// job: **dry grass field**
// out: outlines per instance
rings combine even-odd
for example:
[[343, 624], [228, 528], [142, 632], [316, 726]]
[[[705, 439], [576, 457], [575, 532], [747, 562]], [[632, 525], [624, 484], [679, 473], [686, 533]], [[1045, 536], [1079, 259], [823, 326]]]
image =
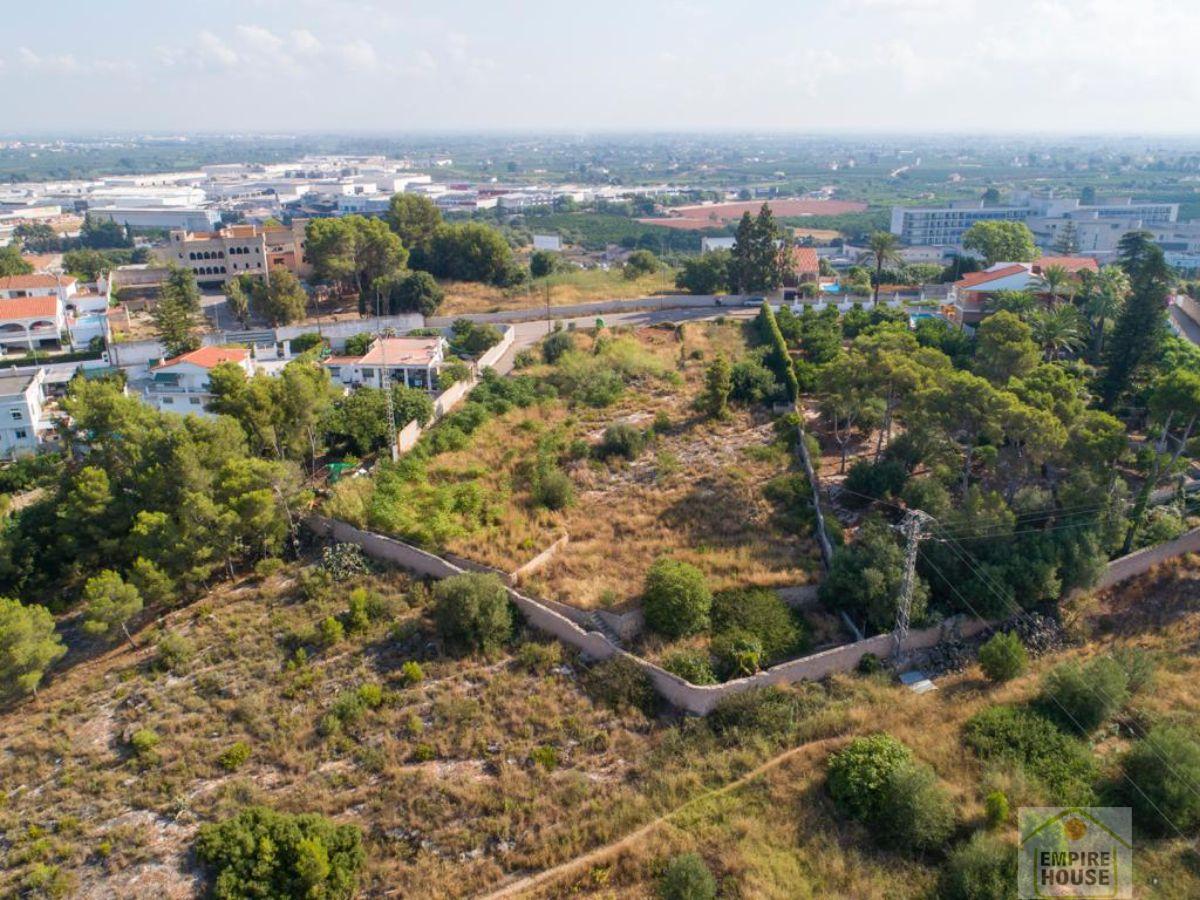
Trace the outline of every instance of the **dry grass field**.
[[[1197, 725], [1200, 709], [1193, 687], [1200, 672], [1200, 559], [1193, 558], [1123, 586], [1076, 610], [1075, 620], [1091, 644], [1037, 660], [1029, 674], [997, 689], [973, 668], [939, 680], [939, 691], [919, 696], [880, 677], [848, 676], [787, 690], [800, 701], [800, 718], [784, 739], [753, 729], [722, 732], [700, 721], [614, 712], [588, 698], [579, 662], [549, 645], [519, 643], [492, 658], [448, 658], [432, 649], [425, 590], [388, 571], [305, 594], [292, 566], [266, 580], [232, 583], [138, 633], [139, 651], [122, 646], [60, 672], [37, 697], [0, 714], [0, 895], [37, 897], [198, 896], [204, 887], [189, 850], [198, 826], [255, 802], [290, 811], [317, 811], [363, 829], [368, 857], [361, 895], [430, 898], [477, 896], [596, 851], [581, 868], [568, 868], [523, 896], [652, 897], [664, 860], [683, 850], [699, 851], [730, 897], [926, 898], [935, 885], [940, 857], [914, 858], [877, 850], [863, 831], [838, 816], [823, 787], [826, 758], [852, 736], [888, 730], [934, 768], [954, 797], [962, 837], [982, 825], [984, 793], [1003, 786], [1015, 806], [1050, 800], [1009, 766], [979, 762], [960, 742], [964, 719], [990, 704], [1028, 700], [1041, 673], [1065, 656], [1087, 656], [1119, 646], [1137, 646], [1159, 654], [1156, 688], [1138, 701], [1137, 717]], [[1200, 871], [1190, 839], [1138, 841], [1135, 863], [1139, 897], [1185, 898], [1200, 895]], [[371, 590], [376, 617], [368, 627], [302, 658], [296, 652], [324, 617], [344, 612], [347, 592], [357, 585]], [[344, 697], [367, 683], [383, 687], [383, 703], [333, 727], [327, 722]], [[1092, 744], [1106, 775], [1129, 741], [1116, 727]], [[162, 666], [155, 646], [167, 633], [185, 641], [191, 651]], [[138, 728], [161, 738], [150, 757], [136, 758], [127, 741]], [[229, 772], [217, 760], [237, 740], [249, 747], [248, 761]], [[402, 676], [401, 665], [419, 659], [425, 677], [416, 684]]]
[[562, 306], [591, 301], [640, 298], [674, 291], [674, 274], [669, 270], [633, 279], [626, 278], [619, 267], [610, 269], [577, 269], [534, 280], [529, 285], [514, 289], [505, 289], [474, 282], [448, 282], [443, 284], [445, 299], [438, 316], [452, 316], [477, 313], [487, 313], [507, 310], [546, 307], [546, 289], [549, 288], [551, 306]]
[[[484, 423], [464, 449], [439, 454], [428, 462], [427, 479], [438, 484], [476, 483], [499, 511], [493, 522], [446, 541], [446, 550], [511, 573], [566, 533], [569, 544], [527, 584], [533, 593], [584, 608], [624, 605], [639, 595], [644, 574], [656, 557], [666, 555], [692, 563], [705, 573], [713, 590], [742, 586], [787, 586], [808, 584], [819, 563], [814, 541], [781, 528], [762, 490], [770, 479], [795, 469], [791, 453], [777, 442], [766, 411], [735, 407], [724, 422], [707, 419], [693, 407], [702, 389], [705, 368], [719, 351], [734, 361], [747, 351], [742, 324], [690, 323], [684, 329], [682, 342], [670, 328], [644, 328], [622, 338], [664, 377], [639, 377], [612, 406], [597, 408], [554, 401], [512, 411]], [[551, 434], [564, 446], [594, 447], [601, 442], [606, 426], [623, 422], [654, 433], [649, 445], [634, 461], [579, 458], [565, 466], [575, 490], [575, 503], [558, 513], [534, 507], [518, 476], [521, 465], [536, 457], [538, 441]], [[362, 521], [348, 501], [372, 488], [362, 479], [340, 487], [328, 513]], [[593, 337], [580, 331], [575, 338], [581, 353], [591, 354]], [[548, 374], [549, 366], [528, 369], [534, 376]]]

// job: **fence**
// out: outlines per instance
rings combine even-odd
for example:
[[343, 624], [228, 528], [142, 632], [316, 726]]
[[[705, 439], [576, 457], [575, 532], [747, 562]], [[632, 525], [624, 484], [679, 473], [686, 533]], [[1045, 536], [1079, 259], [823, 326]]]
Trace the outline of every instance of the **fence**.
[[[832, 674], [852, 670], [868, 652], [887, 660], [896, 650], [893, 634], [882, 634], [789, 661], [753, 675], [718, 685], [694, 685], [641, 658], [618, 648], [602, 633], [580, 627], [590, 615], [562, 604], [530, 598], [509, 586], [509, 596], [530, 625], [575, 648], [592, 659], [603, 660], [619, 654], [625, 656], [641, 668], [661, 696], [676, 707], [693, 714], [706, 715], [724, 698], [754, 688], [822, 678]], [[312, 515], [305, 522], [315, 534], [360, 546], [367, 554], [425, 576], [441, 578], [463, 573], [466, 568], [398, 540], [355, 528], [348, 523]], [[1170, 558], [1192, 552], [1200, 552], [1200, 527], [1171, 542], [1112, 561], [1096, 589], [1104, 588], [1141, 573]], [[990, 623], [978, 619], [954, 617], [935, 627], [910, 631], [900, 646], [902, 655], [932, 647], [954, 635], [969, 637], [986, 629]]]

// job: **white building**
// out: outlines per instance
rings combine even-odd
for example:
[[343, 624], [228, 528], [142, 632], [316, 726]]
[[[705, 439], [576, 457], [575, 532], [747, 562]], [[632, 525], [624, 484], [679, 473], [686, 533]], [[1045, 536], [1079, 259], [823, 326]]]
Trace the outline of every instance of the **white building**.
[[721, 250], [732, 250], [736, 240], [733, 236], [723, 237], [718, 237], [706, 236], [701, 238], [701, 252], [706, 253]]
[[207, 346], [173, 358], [151, 368], [152, 381], [145, 393], [145, 401], [161, 411], [188, 414], [207, 415], [206, 406], [212, 398], [209, 379], [212, 369], [226, 361], [240, 366], [250, 377], [254, 372], [254, 359], [248, 349]]
[[557, 251], [561, 251], [563, 247], [561, 238], [558, 234], [550, 235], [541, 235], [535, 234], [533, 237], [533, 250]]
[[439, 390], [438, 375], [445, 361], [446, 339], [439, 337], [422, 338], [377, 338], [363, 356], [331, 356], [323, 362], [328, 368], [333, 381], [349, 387], [382, 387], [383, 369], [387, 370], [391, 383], [433, 392]]
[[43, 387], [44, 371], [40, 369], [34, 374], [0, 376], [0, 457], [10, 458], [35, 452], [39, 447], [40, 433], [49, 426], [43, 419]]
[[1178, 203], [1135, 203], [1131, 201], [1083, 206], [1077, 199], [1049, 199], [1018, 195], [1014, 204], [1003, 206], [985, 206], [979, 201], [957, 203], [944, 207], [893, 207], [890, 230], [909, 245], [960, 246], [963, 235], [974, 223], [982, 221], [1014, 221], [1029, 224], [1032, 231], [1047, 230], [1049, 220], [1107, 222], [1115, 220], [1136, 221], [1148, 226], [1163, 225], [1175, 222], [1178, 216]]

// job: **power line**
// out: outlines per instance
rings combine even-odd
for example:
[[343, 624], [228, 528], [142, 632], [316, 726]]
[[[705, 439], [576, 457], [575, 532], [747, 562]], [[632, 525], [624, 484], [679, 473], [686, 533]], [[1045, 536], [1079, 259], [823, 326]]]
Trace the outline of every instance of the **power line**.
[[[1179, 837], [1185, 838], [1186, 836], [1176, 823], [1167, 816], [1161, 809], [1129, 775], [1122, 769], [1122, 776], [1176, 832]], [[924, 561], [942, 578], [961, 601], [977, 618], [984, 619], [979, 614], [960, 592], [955, 584], [942, 573], [929, 559], [926, 553]], [[1081, 725], [1057, 698], [1051, 696], [1050, 698], [1079, 731], [1082, 735], [1087, 733]], [[1019, 615], [1024, 614], [1022, 610]]]
[[[1029, 614], [1014, 601], [1003, 593], [996, 581], [978, 565], [978, 561], [965, 549], [949, 539], [946, 543], [962, 562], [966, 564], [980, 582], [998, 598], [1002, 604], [1015, 612], [1017, 618], [1031, 621]], [[1142, 738], [1164, 765], [1172, 771], [1200, 799], [1200, 792], [1191, 780], [1177, 771], [1150, 739], [1147, 731]], [[926, 553], [924, 559], [936, 573], [943, 578], [960, 599], [977, 617], [982, 618], [966, 599], [956, 585], [944, 576]], [[1088, 688], [1097, 696], [1111, 704], [1116, 705], [1114, 698], [1093, 685]], [[1087, 733], [1064, 707], [1063, 710], [1082, 733]], [[936, 529], [941, 527], [935, 518], [930, 517]], [[1056, 698], [1050, 697], [1062, 709], [1061, 703]], [[1178, 832], [1177, 826], [1168, 819], [1173, 828]], [[1155, 804], [1155, 809], [1161, 813]], [[1139, 793], [1143, 793], [1139, 787]]]

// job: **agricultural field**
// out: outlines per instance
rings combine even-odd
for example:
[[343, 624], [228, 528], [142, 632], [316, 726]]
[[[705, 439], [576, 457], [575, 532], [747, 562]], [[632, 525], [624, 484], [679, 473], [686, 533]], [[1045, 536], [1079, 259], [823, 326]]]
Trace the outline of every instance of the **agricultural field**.
[[[734, 364], [750, 355], [746, 325], [709, 322], [623, 331], [561, 333], [573, 346], [552, 364], [536, 361], [522, 370], [524, 386], [542, 392], [527, 406], [504, 401], [502, 413], [488, 416], [459, 441], [462, 422], [453, 414], [429, 434], [414, 460], [374, 478], [340, 484], [324, 508], [328, 514], [449, 551], [510, 573], [566, 534], [570, 541], [527, 585], [531, 593], [584, 608], [626, 606], [638, 596], [646, 572], [655, 559], [666, 556], [697, 566], [714, 590], [739, 587], [782, 587], [808, 584], [818, 566], [817, 551], [807, 532], [788, 523], [766, 486], [796, 476], [794, 457], [763, 404], [733, 404], [726, 418], [712, 420], [696, 408], [708, 366], [719, 353]], [[538, 497], [552, 483], [561, 485], [564, 497]], [[407, 475], [418, 465], [424, 486], [417, 489]]]
[[[1006, 753], [982, 757], [969, 737], [980, 713], [1001, 706], [1035, 710], [1049, 671], [1066, 661], [1142, 658], [1138, 685], [1121, 708], [1084, 739], [1065, 732], [1055, 739], [1086, 765], [1087, 789], [1103, 800], [1119, 800], [1121, 766], [1151, 724], [1170, 723], [1195, 730], [1196, 629], [1200, 626], [1200, 559], [1184, 560], [1068, 610], [1067, 647], [1034, 656], [1026, 672], [996, 685], [973, 664], [940, 680], [938, 692], [918, 696], [880, 675], [857, 675], [746, 696], [699, 722], [654, 709], [644, 692], [613, 667], [591, 666], [521, 630], [488, 653], [455, 657], [444, 650], [430, 619], [430, 589], [391, 570], [364, 571], [351, 554], [337, 553], [225, 585], [135, 634], [136, 643], [102, 651], [72, 642], [72, 656], [40, 694], [0, 714], [0, 893], [31, 896], [196, 895], [211, 877], [192, 854], [200, 828], [253, 804], [283, 811], [319, 813], [361, 833], [364, 855], [357, 887], [362, 896], [482, 896], [507, 885], [519, 896], [654, 897], [670, 864], [695, 852], [726, 896], [924, 897], [944, 886], [974, 831], [1003, 851], [1012, 839], [1011, 811], [998, 818], [985, 798], [1003, 792], [1010, 810], [1061, 798], [1035, 762]], [[854, 739], [883, 732], [902, 742], [919, 765], [930, 767], [951, 811], [952, 834], [938, 847], [914, 852], [882, 844], [871, 828], [851, 820], [830, 793], [829, 762]], [[1190, 839], [1160, 835], [1153, 821], [1140, 819], [1135, 872], [1140, 896], [1182, 898], [1200, 892]]]

